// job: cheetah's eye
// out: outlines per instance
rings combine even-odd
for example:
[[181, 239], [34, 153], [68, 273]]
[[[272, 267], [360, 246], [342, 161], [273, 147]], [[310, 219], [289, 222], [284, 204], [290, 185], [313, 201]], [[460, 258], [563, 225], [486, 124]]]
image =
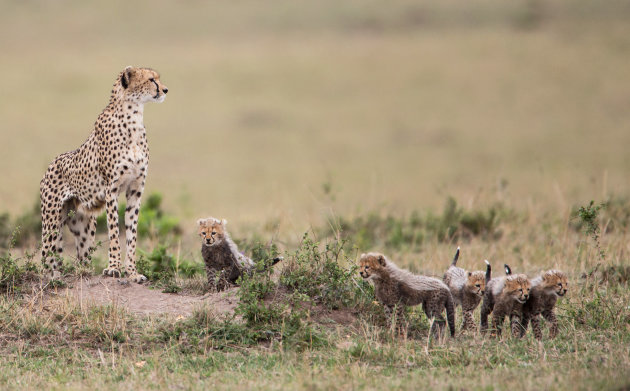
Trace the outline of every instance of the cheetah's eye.
[[206, 236], [206, 232], [202, 232], [202, 235], [205, 236]]
[[480, 288], [480, 284], [475, 284], [475, 287]]
[[214, 236], [215, 236], [216, 232], [212, 232], [211, 235]]
[[562, 283], [558, 283], [557, 285], [561, 287], [562, 287]]
[[149, 81], [151, 82], [155, 82], [155, 79], [154, 78], [150, 78]]

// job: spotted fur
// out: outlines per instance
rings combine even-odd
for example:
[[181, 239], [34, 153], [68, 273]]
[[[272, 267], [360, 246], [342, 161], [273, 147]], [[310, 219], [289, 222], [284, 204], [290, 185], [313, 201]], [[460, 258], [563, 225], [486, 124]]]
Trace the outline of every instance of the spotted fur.
[[144, 104], [148, 102], [162, 102], [168, 90], [161, 82], [159, 74], [152, 69], [127, 67], [118, 76], [113, 86], [109, 103], [99, 116], [89, 137], [78, 149], [57, 156], [49, 166], [40, 184], [42, 223], [42, 263], [51, 269], [52, 278], [60, 276], [63, 226], [67, 225], [75, 238], [78, 261], [88, 263], [94, 243], [97, 213], [106, 208], [109, 242], [109, 265], [103, 272], [107, 276], [117, 277], [121, 276], [121, 247], [119, 243], [118, 212], [118, 198], [121, 193], [126, 194], [127, 206], [125, 213], [126, 243], [126, 258], [125, 269], [128, 277], [135, 282], [141, 282], [147, 279], [136, 271], [135, 261], [137, 226], [141, 198], [146, 180], [149, 152], [143, 120]]
[[523, 306], [529, 297], [531, 287], [531, 283], [527, 276], [523, 274], [504, 276], [491, 279], [487, 284], [481, 309], [481, 319], [480, 330], [482, 334], [486, 332], [488, 328], [488, 316], [493, 312], [492, 327], [500, 337], [502, 325], [506, 316], [509, 317], [513, 336], [519, 336], [523, 320]]
[[461, 329], [463, 331], [475, 329], [475, 324], [473, 316], [474, 311], [481, 301], [486, 289], [486, 282], [490, 280], [491, 272], [491, 267], [486, 259], [487, 270], [470, 272], [456, 266], [460, 253], [460, 249], [458, 248], [451, 264], [443, 277], [444, 283], [448, 286], [453, 297], [455, 306], [461, 306], [463, 318]]
[[[221, 220], [211, 217], [198, 220], [198, 233], [202, 240], [202, 256], [204, 260], [208, 282], [211, 288], [221, 291], [236, 283], [237, 279], [244, 273], [251, 274], [254, 270], [255, 264], [250, 258], [239, 252], [237, 247], [230, 237], [226, 229], [227, 220], [223, 219]], [[272, 259], [272, 265], [282, 260], [282, 256]]]
[[359, 273], [364, 279], [368, 279], [374, 284], [376, 298], [383, 304], [386, 313], [391, 322], [394, 309], [397, 310], [398, 320], [404, 315], [404, 307], [422, 304], [425, 313], [429, 319], [435, 319], [430, 332], [439, 337], [444, 335], [445, 321], [442, 312], [446, 310], [451, 337], [455, 332], [454, 305], [452, 296], [447, 286], [437, 278], [412, 274], [411, 272], [401, 269], [383, 255], [378, 253], [361, 254], [359, 261]]
[[[549, 338], [555, 338], [558, 332], [558, 323], [554, 311], [555, 305], [558, 299], [566, 294], [568, 290], [568, 277], [564, 272], [557, 270], [548, 270], [531, 281], [532, 287], [529, 298], [523, 307], [523, 319], [521, 331], [521, 337], [525, 333], [530, 322], [536, 340], [542, 340], [543, 335], [540, 320], [540, 315], [550, 323], [549, 334]], [[511, 274], [510, 266], [506, 265], [506, 274]]]

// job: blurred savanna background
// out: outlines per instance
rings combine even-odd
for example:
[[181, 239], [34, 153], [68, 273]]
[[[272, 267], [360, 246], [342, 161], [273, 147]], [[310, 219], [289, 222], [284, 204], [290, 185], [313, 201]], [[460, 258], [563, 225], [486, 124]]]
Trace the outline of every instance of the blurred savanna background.
[[283, 232], [298, 235], [328, 212], [355, 213], [382, 207], [402, 213], [415, 209], [442, 208], [448, 195], [466, 206], [498, 198], [515, 206], [564, 211], [574, 204], [629, 191], [630, 96], [628, 64], [630, 60], [630, 3], [623, 1], [387, 1], [345, 1], [212, 2], [194, 1], [166, 2], [3, 1], [0, 5], [1, 76], [0, 133], [2, 181], [0, 188], [0, 210], [14, 212], [29, 207], [37, 197], [39, 181], [50, 161], [58, 154], [78, 147], [91, 131], [97, 115], [107, 103], [112, 82], [126, 64], [157, 68], [170, 91], [165, 105], [148, 105], [145, 118], [151, 152], [147, 190], [163, 192], [165, 207], [191, 222], [204, 215], [227, 217], [233, 227], [275, 220]]
[[[174, 240], [152, 235], [139, 246], [146, 253], [165, 243], [177, 257], [201, 264], [195, 222], [200, 216], [227, 218], [232, 236], [242, 243], [274, 241], [281, 251], [295, 251], [305, 232], [323, 242], [345, 237], [350, 262], [361, 252], [379, 250], [409, 269], [441, 276], [458, 244], [462, 247], [462, 267], [480, 270], [488, 257], [499, 274], [504, 261], [529, 274], [555, 266], [567, 271], [575, 285], [609, 264], [627, 289], [630, 215], [630, 1], [626, 0], [439, 0], [403, 0], [155, 1], [0, 0], [0, 213], [10, 227], [33, 218], [18, 218], [37, 206], [40, 179], [53, 157], [78, 147], [92, 131], [95, 118], [107, 104], [114, 79], [128, 65], [153, 67], [169, 90], [165, 103], [145, 106], [145, 122], [151, 154], [145, 199], [159, 192], [162, 209], [179, 227]], [[611, 298], [621, 306], [619, 333], [600, 342], [597, 331], [574, 329], [565, 346], [548, 354], [566, 363], [560, 370], [538, 365], [548, 352], [518, 358], [535, 369], [516, 380], [525, 387], [564, 388], [570, 379], [586, 380], [585, 388], [608, 386], [629, 373], [628, 338], [626, 295]], [[485, 381], [472, 365], [454, 369], [432, 361], [434, 372], [420, 374], [439, 389], [444, 370], [477, 377], [479, 388], [520, 369], [507, 365]], [[347, 380], [363, 378], [360, 365], [348, 373], [329, 373], [330, 384], [290, 377], [288, 386], [353, 387]], [[94, 258], [98, 268], [106, 265], [106, 235], [100, 235], [104, 243]], [[384, 386], [399, 385], [394, 372], [385, 374]], [[587, 338], [592, 345], [573, 349], [573, 339]], [[577, 352], [594, 348], [593, 358], [577, 359]], [[19, 250], [30, 251], [38, 244], [33, 236]], [[511, 345], [498, 361], [512, 362]], [[415, 376], [401, 380], [403, 385], [417, 384]], [[589, 300], [597, 300], [597, 287], [589, 290]], [[610, 343], [618, 350], [598, 350]], [[593, 363], [597, 372], [583, 370]], [[274, 380], [262, 376], [272, 389]], [[612, 364], [612, 355], [624, 357]]]

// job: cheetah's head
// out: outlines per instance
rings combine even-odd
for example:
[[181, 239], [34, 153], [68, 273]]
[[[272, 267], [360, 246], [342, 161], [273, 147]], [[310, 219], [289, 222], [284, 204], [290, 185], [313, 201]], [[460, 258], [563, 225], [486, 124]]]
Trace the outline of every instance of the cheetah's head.
[[531, 283], [527, 276], [523, 274], [519, 274], [515, 275], [511, 275], [506, 277], [505, 284], [502, 292], [514, 298], [518, 302], [522, 304], [526, 302], [529, 297], [530, 292], [531, 288]]
[[141, 104], [149, 102], [156, 102], [160, 103], [164, 101], [168, 88], [161, 83], [159, 74], [151, 68], [140, 68], [127, 66], [120, 75], [119, 80], [124, 100], [130, 101]]
[[370, 252], [372, 253], [362, 254], [359, 260], [359, 273], [364, 279], [368, 279], [373, 277], [376, 275], [380, 275], [384, 268], [386, 267], [387, 263], [385, 256], [383, 254]]
[[480, 297], [484, 297], [483, 296], [485, 292], [486, 284], [485, 272], [481, 271], [476, 271], [472, 272], [467, 273], [466, 289], [471, 292]]
[[226, 232], [225, 228], [227, 224], [227, 220], [223, 219], [221, 220], [211, 217], [204, 219], [198, 219], [198, 231], [199, 235], [202, 239], [203, 245], [208, 246], [212, 246], [219, 243], [224, 239]]
[[554, 294], [561, 297], [565, 295], [568, 289], [568, 279], [566, 274], [561, 271], [557, 270], [549, 270], [542, 275], [542, 286], [545, 292], [549, 294]]

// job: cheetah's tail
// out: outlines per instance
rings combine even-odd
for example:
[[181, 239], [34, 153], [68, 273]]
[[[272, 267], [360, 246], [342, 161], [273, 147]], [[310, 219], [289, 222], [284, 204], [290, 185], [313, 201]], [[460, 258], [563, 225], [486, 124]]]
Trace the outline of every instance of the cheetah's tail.
[[485, 262], [487, 266], [486, 270], [485, 279], [486, 283], [488, 283], [490, 281], [491, 277], [491, 266], [488, 260], [485, 260]]
[[460, 252], [460, 247], [458, 247], [451, 264], [451, 266], [456, 266], [456, 264], [458, 260]]
[[284, 259], [282, 256], [277, 257], [273, 258], [272, 263], [271, 265], [275, 265], [276, 264]]
[[455, 335], [455, 313], [454, 302], [452, 296], [449, 291], [449, 295], [447, 297], [446, 307], [447, 319], [451, 336], [452, 337], [456, 336]]
[[512, 273], [510, 266], [508, 264], [504, 264], [505, 272], [506, 275], [511, 275]]

